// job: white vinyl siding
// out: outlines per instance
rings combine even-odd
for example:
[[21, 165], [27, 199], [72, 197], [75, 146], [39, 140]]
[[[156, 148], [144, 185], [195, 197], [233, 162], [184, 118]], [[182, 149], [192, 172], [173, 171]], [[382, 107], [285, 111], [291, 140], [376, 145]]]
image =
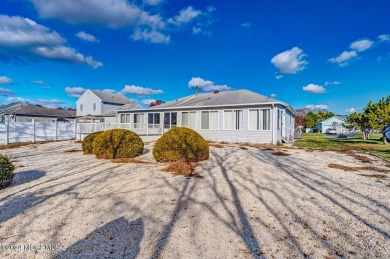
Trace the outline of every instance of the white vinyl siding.
[[130, 123], [130, 114], [121, 114], [120, 123]]
[[239, 130], [243, 129], [243, 111], [241, 110], [225, 110], [224, 113], [224, 129], [227, 130]]
[[252, 109], [250, 110], [249, 111], [249, 130], [271, 130], [271, 126], [270, 117], [271, 119], [270, 113], [270, 109]]
[[208, 130], [217, 130], [218, 128], [218, 111], [202, 111], [201, 114], [201, 129]]
[[186, 128], [196, 129], [196, 112], [182, 112], [182, 127], [188, 127]]

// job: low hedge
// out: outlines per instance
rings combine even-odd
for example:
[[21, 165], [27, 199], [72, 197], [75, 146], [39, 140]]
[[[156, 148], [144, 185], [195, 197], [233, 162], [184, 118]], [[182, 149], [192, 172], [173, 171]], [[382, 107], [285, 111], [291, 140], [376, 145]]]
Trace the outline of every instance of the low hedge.
[[6, 157], [2, 155], [0, 155], [0, 190], [5, 188], [11, 184], [14, 177], [14, 173], [13, 173], [15, 168], [11, 161]]
[[141, 138], [135, 133], [131, 131], [123, 129], [114, 129], [112, 130], [104, 131], [96, 137], [93, 143], [93, 152], [97, 158], [107, 159], [124, 158], [132, 158], [142, 154], [144, 148], [144, 144]]
[[156, 161], [161, 162], [167, 162], [176, 161], [180, 160], [188, 162], [195, 162], [208, 159], [209, 157], [209, 145], [202, 136], [193, 130], [188, 128], [181, 127], [177, 127], [170, 130], [164, 134], [158, 139], [154, 147], [153, 151], [153, 155]]
[[100, 132], [95, 132], [90, 134], [83, 139], [82, 144], [82, 149], [85, 155], [86, 154], [93, 154], [93, 143], [95, 139], [98, 135], [102, 133], [102, 131], [98, 131]]

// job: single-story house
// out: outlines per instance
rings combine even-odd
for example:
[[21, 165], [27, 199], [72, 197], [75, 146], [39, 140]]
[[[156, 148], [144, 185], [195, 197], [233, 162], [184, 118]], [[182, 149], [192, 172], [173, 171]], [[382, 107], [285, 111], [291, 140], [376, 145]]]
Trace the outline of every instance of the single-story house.
[[294, 133], [294, 118], [295, 112], [293, 108], [286, 103], [256, 93], [248, 90], [221, 91], [220, 92], [195, 94], [148, 108], [133, 110], [117, 110], [118, 123], [130, 123], [130, 129], [140, 134], [155, 135], [160, 135], [172, 128], [177, 127], [186, 127], [194, 129], [203, 136], [206, 140], [215, 141], [221, 141], [243, 143], [258, 143], [277, 144], [282, 142], [282, 140], [292, 140]]
[[346, 122], [347, 115], [337, 115], [319, 122], [315, 124], [316, 129], [320, 131], [322, 133], [326, 133], [328, 129], [329, 130], [331, 129], [336, 130], [337, 133], [342, 133], [346, 131], [346, 128], [343, 126]]
[[76, 117], [76, 110], [69, 110], [53, 109], [34, 105], [30, 104], [18, 103], [14, 103], [1, 107], [0, 108], [0, 123], [11, 122], [30, 122], [34, 119], [35, 122], [52, 122], [56, 121], [67, 122], [73, 122]]
[[104, 122], [109, 123], [117, 123], [120, 118], [116, 116], [118, 112], [118, 111], [125, 110], [129, 110], [140, 109], [144, 108], [137, 103], [135, 102], [131, 102], [133, 103], [123, 105], [113, 110], [102, 115]]
[[96, 90], [92, 90], [88, 89], [82, 94], [76, 102], [76, 115], [79, 117], [92, 116], [102, 118], [101, 120], [105, 122], [116, 122], [115, 114], [116, 115], [115, 110], [128, 105], [133, 108], [142, 108], [142, 106], [120, 94], [114, 94], [109, 92]]

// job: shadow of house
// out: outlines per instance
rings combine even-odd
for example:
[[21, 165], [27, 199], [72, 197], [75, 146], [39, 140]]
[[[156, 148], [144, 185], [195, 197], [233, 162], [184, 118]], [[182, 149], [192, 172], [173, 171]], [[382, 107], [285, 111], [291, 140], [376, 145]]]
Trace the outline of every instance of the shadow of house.
[[44, 171], [36, 170], [28, 170], [24, 171], [15, 173], [15, 175], [11, 186], [16, 186], [24, 184], [38, 179], [44, 176], [45, 176], [46, 173]]
[[123, 217], [118, 218], [95, 230], [82, 239], [78, 241], [69, 247], [63, 252], [59, 253], [55, 258], [136, 258], [140, 251], [140, 243], [144, 234], [144, 224], [142, 218], [130, 222]]

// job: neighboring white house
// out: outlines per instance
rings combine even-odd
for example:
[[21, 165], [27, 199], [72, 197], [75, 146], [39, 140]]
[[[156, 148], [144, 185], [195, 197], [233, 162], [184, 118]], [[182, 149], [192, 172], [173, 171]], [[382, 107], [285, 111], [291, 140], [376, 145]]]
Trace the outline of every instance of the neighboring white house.
[[76, 114], [78, 117], [87, 116], [94, 116], [103, 118], [107, 122], [116, 122], [116, 117], [115, 119], [116, 112], [113, 112], [117, 109], [120, 109], [122, 106], [127, 108], [129, 106], [133, 108], [143, 108], [135, 102], [129, 99], [122, 95], [118, 94], [114, 94], [107, 92], [97, 90], [93, 90], [87, 89], [84, 93], [76, 102]]
[[141, 134], [156, 135], [160, 135], [171, 128], [178, 127], [186, 127], [194, 129], [199, 133], [207, 140], [246, 143], [270, 143], [277, 144], [282, 142], [282, 140], [292, 140], [294, 133], [294, 119], [295, 111], [291, 106], [283, 102], [246, 90], [237, 90], [220, 92], [195, 94], [149, 108], [134, 110], [117, 110], [118, 122], [123, 123], [129, 123], [129, 129]]
[[326, 133], [328, 129], [332, 129], [336, 130], [337, 133], [342, 133], [346, 131], [346, 129], [343, 125], [345, 124], [347, 116], [343, 115], [338, 115], [319, 122], [314, 126], [321, 132], [324, 133]]

